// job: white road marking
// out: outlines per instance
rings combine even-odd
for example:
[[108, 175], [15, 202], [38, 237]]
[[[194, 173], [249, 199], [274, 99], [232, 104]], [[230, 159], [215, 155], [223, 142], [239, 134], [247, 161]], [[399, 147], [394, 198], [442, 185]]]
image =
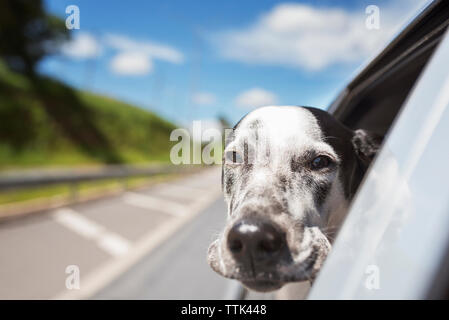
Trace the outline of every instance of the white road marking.
[[186, 214], [177, 219], [173, 219], [164, 223], [158, 227], [157, 231], [152, 231], [148, 233], [135, 243], [125, 255], [106, 262], [106, 263], [87, 275], [80, 290], [65, 290], [52, 298], [57, 300], [66, 299], [70, 300], [77, 299], [87, 299], [91, 297], [118, 277], [149, 253], [165, 241], [174, 233], [190, 221], [198, 214], [217, 199], [221, 193], [220, 189], [214, 186], [205, 193], [186, 209]]
[[151, 196], [133, 192], [126, 192], [122, 198], [125, 203], [142, 208], [160, 211], [168, 214], [176, 216], [180, 216], [185, 214], [187, 210], [187, 206], [176, 203], [172, 201], [156, 198]]
[[203, 189], [181, 185], [168, 184], [164, 184], [157, 190], [158, 194], [159, 194], [171, 196], [175, 198], [182, 199], [187, 199], [187, 200], [196, 198], [200, 196], [205, 193], [208, 189], [202, 188]]
[[101, 226], [89, 220], [83, 216], [79, 214], [73, 210], [68, 208], [62, 208], [55, 211], [53, 215], [53, 218], [62, 225], [78, 234], [87, 239], [93, 239], [97, 237], [104, 232], [104, 227]]
[[97, 244], [99, 247], [115, 256], [119, 256], [124, 254], [127, 253], [130, 247], [130, 242], [122, 237], [116, 234], [112, 233], [107, 233], [104, 235], [99, 239], [98, 238]]
[[175, 194], [176, 192], [183, 193], [195, 193], [193, 194], [203, 193], [208, 189], [206, 188], [202, 188], [195, 186], [184, 185], [169, 183], [164, 183], [159, 185], [165, 189], [163, 190], [169, 190], [174, 192]]
[[56, 221], [68, 229], [87, 239], [95, 242], [97, 246], [112, 256], [119, 256], [127, 253], [131, 245], [130, 241], [119, 235], [109, 231], [104, 227], [89, 219], [70, 208], [62, 208], [55, 211], [52, 215], [55, 221]]

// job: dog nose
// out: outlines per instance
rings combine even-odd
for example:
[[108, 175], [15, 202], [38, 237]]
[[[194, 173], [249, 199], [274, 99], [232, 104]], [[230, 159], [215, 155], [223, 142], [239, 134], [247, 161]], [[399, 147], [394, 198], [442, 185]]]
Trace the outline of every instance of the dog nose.
[[243, 220], [234, 224], [228, 234], [227, 241], [228, 248], [232, 254], [235, 260], [244, 264], [250, 263], [251, 259], [255, 262], [268, 264], [276, 262], [277, 259], [280, 253], [286, 244], [285, 236], [276, 226], [271, 223], [264, 221], [253, 221]]

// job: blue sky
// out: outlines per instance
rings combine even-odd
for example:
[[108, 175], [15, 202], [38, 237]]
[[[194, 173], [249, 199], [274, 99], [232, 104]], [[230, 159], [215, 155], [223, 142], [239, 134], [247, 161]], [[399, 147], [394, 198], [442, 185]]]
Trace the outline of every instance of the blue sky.
[[[233, 123], [255, 106], [267, 104], [280, 104], [307, 105], [325, 108], [364, 62], [380, 50], [391, 37], [426, 0], [375, 1], [311, 1], [289, 2], [261, 0], [240, 1], [116, 1], [48, 0], [44, 3], [49, 11], [65, 19], [67, 6], [74, 4], [80, 8], [80, 30], [72, 30], [73, 42], [65, 47], [60, 55], [48, 57], [40, 65], [41, 72], [54, 76], [74, 86], [114, 97], [154, 111], [168, 119], [182, 125], [188, 125], [193, 119], [213, 119], [222, 114]], [[369, 30], [365, 25], [367, 5], [374, 5], [379, 7], [380, 28]]]

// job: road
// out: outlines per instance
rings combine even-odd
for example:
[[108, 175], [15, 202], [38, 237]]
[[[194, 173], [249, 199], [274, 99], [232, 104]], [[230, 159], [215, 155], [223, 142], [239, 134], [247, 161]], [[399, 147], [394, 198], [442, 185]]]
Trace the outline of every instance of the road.
[[218, 199], [194, 220], [177, 233], [168, 241], [138, 263], [110, 285], [104, 288], [95, 298], [100, 299], [114, 299], [118, 298], [141, 299], [221, 299], [225, 298], [229, 287], [229, 282], [215, 274], [206, 263], [206, 253], [208, 245], [213, 237], [223, 225], [226, 209], [222, 199]]
[[[120, 194], [10, 220], [0, 220], [0, 299], [236, 299], [242, 288], [237, 282], [223, 278], [212, 271], [206, 263], [207, 248], [216, 234], [222, 230], [226, 216], [226, 208], [220, 191], [220, 168], [214, 167], [199, 172], [137, 190], [127, 191]], [[244, 299], [303, 299], [308, 292], [308, 284], [289, 284], [275, 293], [264, 293], [247, 292]]]
[[[0, 299], [102, 299], [109, 298], [132, 299], [218, 299], [229, 298], [229, 289], [235, 287], [232, 282], [217, 275], [206, 264], [206, 250], [214, 235], [222, 228], [225, 217], [225, 207], [220, 192], [220, 169], [215, 167], [176, 180], [159, 184], [143, 189], [126, 192], [120, 195], [74, 205], [8, 221], [0, 222]], [[78, 289], [75, 280], [80, 279]]]

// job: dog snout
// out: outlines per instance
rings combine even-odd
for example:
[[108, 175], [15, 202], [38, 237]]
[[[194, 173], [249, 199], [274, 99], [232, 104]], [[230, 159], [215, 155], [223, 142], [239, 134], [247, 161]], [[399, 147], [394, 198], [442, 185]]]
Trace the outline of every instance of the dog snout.
[[235, 223], [228, 233], [227, 240], [227, 245], [229, 250], [236, 261], [245, 266], [251, 266], [254, 262], [257, 266], [266, 265], [271, 265], [276, 263], [281, 253], [286, 247], [286, 242], [284, 233], [277, 226], [272, 223], [267, 221], [245, 220], [240, 220]]

